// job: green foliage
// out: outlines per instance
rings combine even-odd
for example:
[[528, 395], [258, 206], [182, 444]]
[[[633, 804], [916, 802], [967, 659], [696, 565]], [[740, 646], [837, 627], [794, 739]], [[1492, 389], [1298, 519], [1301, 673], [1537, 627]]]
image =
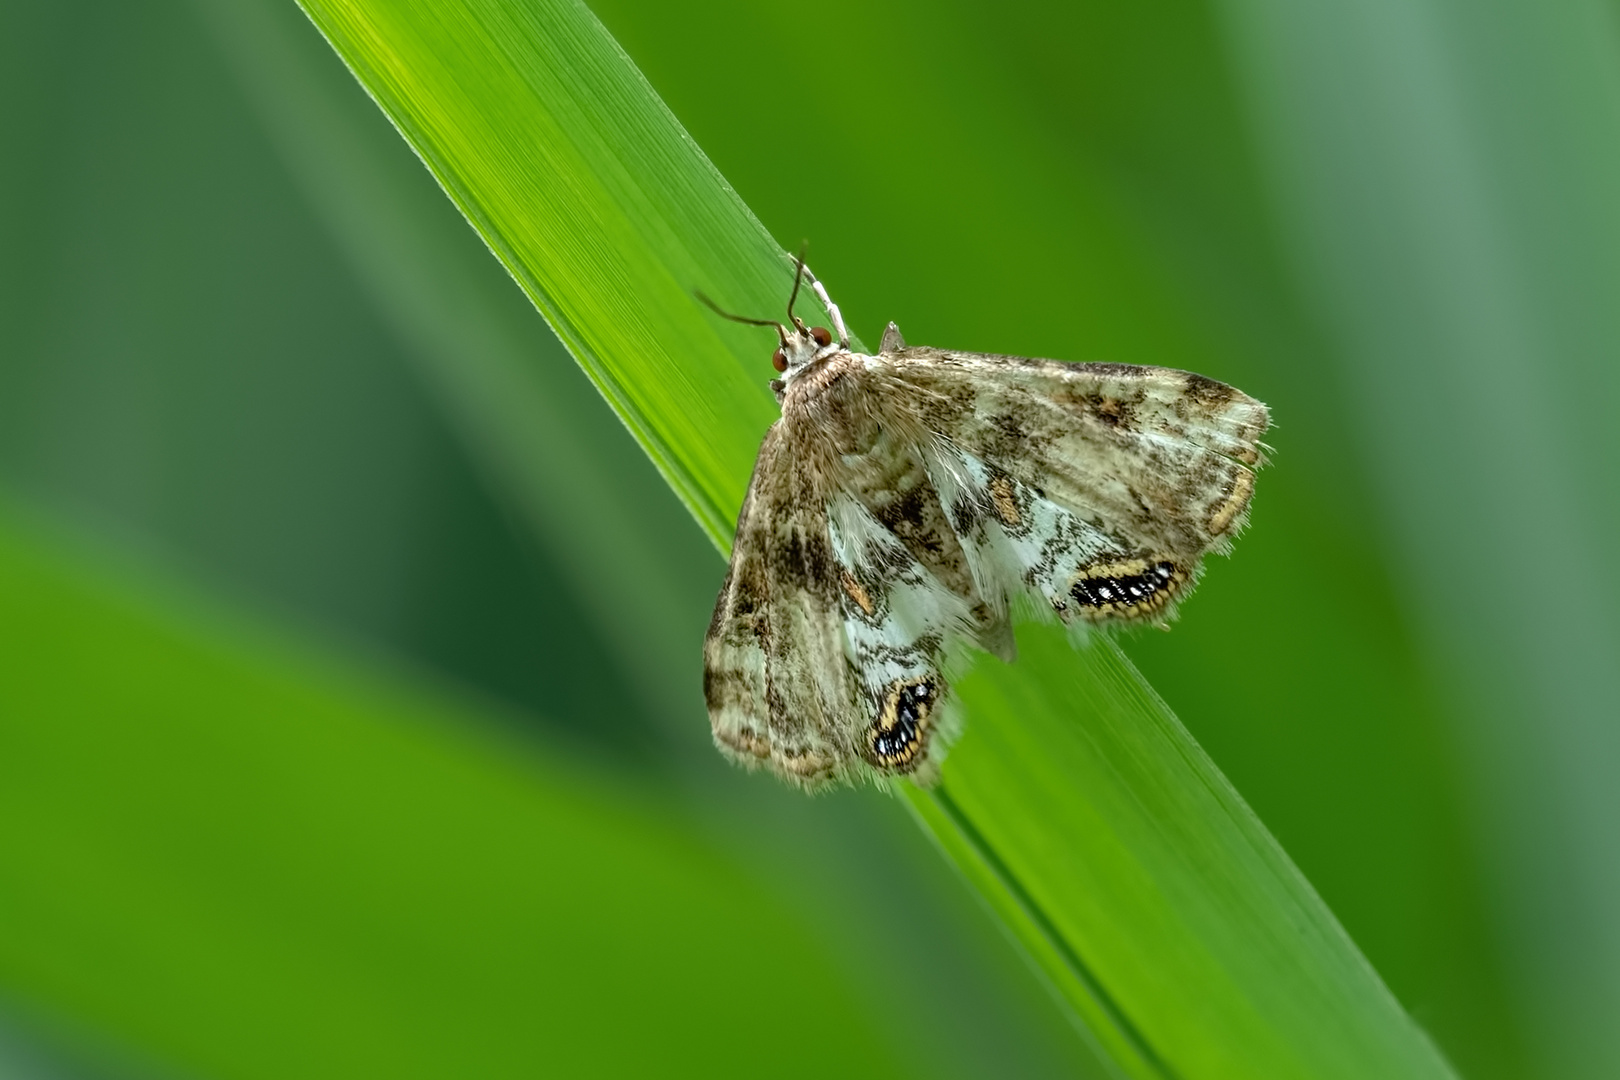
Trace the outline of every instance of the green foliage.
[[[660, 1075], [668, 1061], [704, 1061], [716, 1074], [749, 1075], [766, 1059], [777, 1076], [900, 1068], [894, 1046], [845, 994], [840, 973], [799, 929], [791, 910], [656, 801], [574, 753], [494, 736], [489, 717], [431, 686], [339, 668], [228, 620], [167, 588], [83, 572], [8, 519], [0, 522], [0, 657], [0, 923], [0, 968], [9, 980], [200, 1076]], [[750, 1006], [725, 1009], [692, 988], [694, 970]], [[804, 1016], [816, 1017], [822, 1036], [802, 1041]]]
[[[839, 1073], [1068, 1076], [1097, 1069], [891, 801], [855, 792], [810, 801], [723, 767], [707, 744], [694, 660], [735, 503], [770, 407], [764, 342], [689, 303], [692, 285], [748, 311], [781, 305], [780, 241], [813, 240], [812, 262], [868, 340], [891, 317], [918, 343], [1188, 367], [1238, 384], [1274, 406], [1278, 451], [1234, 560], [1216, 562], [1176, 630], [1120, 642], [1276, 835], [1393, 990], [1467, 1077], [1612, 1076], [1615, 948], [1615, 580], [1600, 565], [1615, 502], [1614, 354], [1620, 80], [1600, 6], [1384, 4], [941, 5], [930, 1], [590, 5], [770, 233], [717, 180], [607, 40], [567, 5], [387, 5], [407, 33], [350, 49], [408, 129], [500, 255], [497, 262], [287, 0], [68, 1], [0, 8], [0, 486], [101, 539], [87, 552], [6, 523], [0, 558], [8, 918], [0, 919], [0, 1062], [46, 1060], [67, 1076], [88, 1038], [99, 1077], [140, 1059], [195, 1074], [253, 1075], [301, 1048], [362, 1072], [385, 1052], [458, 1071], [534, 1071], [546, 1052], [521, 1005], [556, 1002], [561, 1063], [613, 965], [613, 905], [685, 880], [686, 919], [650, 936], [625, 984], [647, 992], [624, 1037], [674, 1024], [657, 1072], [765, 1072], [776, 1047], [724, 1040], [693, 1004], [788, 999]], [[1326, 1074], [1377, 1046], [1330, 1024], [1400, 1014], [1378, 994], [1326, 1008], [1347, 987], [1376, 987], [1306, 887], [1118, 654], [1025, 635], [1019, 665], [981, 664], [964, 687], [976, 711], [941, 796], [910, 804], [1106, 1052], [1133, 1073], [1200, 1075], [1241, 1040], [1245, 1074], [1289, 1072], [1302, 1045]], [[593, 955], [517, 971], [468, 943], [555, 944], [551, 926], [489, 911], [494, 882], [575, 920]], [[807, 960], [766, 976], [735, 930], [734, 897], [752, 897]], [[252, 619], [101, 569], [110, 550], [165, 565]], [[505, 995], [448, 1000], [444, 986], [479, 971]], [[509, 270], [554, 322], [591, 378], [543, 331]], [[649, 1071], [617, 1045], [600, 1070]], [[567, 873], [513, 867], [513, 850]], [[444, 844], [441, 819], [478, 835]]]
[[[330, 666], [374, 686], [377, 652], [417, 672], [391, 689], [395, 702], [448, 682], [462, 704], [439, 715], [483, 746], [491, 723], [541, 734], [513, 762], [540, 761], [532, 785], [566, 772], [610, 801], [635, 789], [697, 848], [720, 852], [793, 921], [780, 932], [816, 952], [837, 978], [794, 1006], [806, 1027], [836, 1029], [907, 1001], [915, 1040], [898, 1064], [881, 1052], [841, 1061], [840, 1073], [986, 1075], [1010, 1061], [1031, 1077], [1084, 1073], [1086, 1053], [894, 805], [874, 796], [816, 803], [730, 770], [710, 748], [691, 662], [713, 596], [716, 552], [492, 258], [297, 8], [277, 4], [139, 8], [88, 0], [74, 5], [4, 10], [1, 123], [17, 154], [9, 160], [0, 399], [0, 462], [6, 486], [102, 538], [82, 559], [131, 550], [136, 566], [165, 565], [280, 629], [236, 642], [289, 681], [277, 642], [293, 631]], [[0, 1045], [5, 1058], [92, 1059], [95, 1075], [123, 1075], [130, 1054], [159, 1066], [235, 1052], [249, 1066], [267, 1043], [309, 1040], [285, 981], [266, 988], [244, 956], [211, 984], [211, 1008], [233, 1040], [196, 1024], [160, 966], [87, 967], [76, 938], [176, 941], [172, 919], [114, 888], [84, 899], [56, 878], [79, 921], [0, 924], [36, 962], [26, 973], [0, 964]], [[435, 1022], [438, 969], [380, 951], [332, 959], [395, 991], [370, 1002], [391, 1015], [406, 998], [421, 1006], [401, 1019], [424, 1052], [445, 1036]], [[739, 992], [732, 969], [649, 948], [635, 980], [731, 1015]], [[757, 1072], [758, 1059], [672, 1045], [659, 1073]], [[424, 957], [463, 932], [405, 894], [390, 898], [424, 935]], [[545, 877], [557, 903], [609, 911], [589, 873]], [[74, 700], [45, 689], [26, 713], [0, 709], [0, 724], [55, 725]], [[78, 828], [45, 793], [27, 824], [41, 848]], [[255, 857], [256, 804], [239, 801], [213, 818], [225, 832], [240, 811], [244, 860]], [[168, 588], [145, 593], [154, 621], [193, 625]], [[715, 930], [748, 938], [747, 918], [719, 899], [703, 916]], [[490, 409], [516, 411], [507, 442], [472, 439]], [[214, 742], [188, 760], [199, 775], [239, 768]], [[174, 886], [208, 904], [219, 895], [207, 864]], [[182, 712], [194, 691], [184, 666], [166, 666], [162, 681]], [[289, 890], [320, 891], [313, 863], [280, 863]], [[5, 662], [59, 669], [61, 660], [26, 640]], [[314, 958], [334, 943], [276, 923], [291, 947]], [[390, 778], [355, 770], [348, 778], [358, 807]], [[496, 1010], [474, 1038], [519, 1048]], [[518, 992], [535, 1002], [556, 991], [544, 966]], [[248, 703], [220, 700], [216, 720], [225, 734]], [[235, 943], [253, 939], [263, 909], [243, 913]], [[876, 904], [908, 913], [903, 932], [871, 913]], [[141, 730], [112, 700], [103, 723]], [[467, 434], [475, 454], [463, 455], [446, 420]], [[332, 1054], [355, 1050], [328, 1024]], [[659, 892], [632, 859], [622, 872]], [[82, 679], [110, 679], [85, 657]], [[66, 990], [95, 976], [94, 997]], [[170, 1010], [131, 1008], [150, 997]]]
[[[1001, 692], [964, 692], [973, 731], [953, 753], [940, 790], [1033, 915], [1009, 922], [1119, 1066], [1132, 1075], [1222, 1075], [1246, 1060], [1275, 1075], [1447, 1075], [1447, 1070], [1262, 829], [1128, 665], [1107, 649], [1095, 675], [1137, 687], [1108, 699], [1109, 709], [1076, 710], [1071, 658], [1034, 648], [1013, 676], [987, 669], [977, 677]], [[764, 283], [784, 260], [758, 241], [760, 230], [590, 18], [569, 5], [468, 4], [451, 16], [315, 0], [306, 9], [588, 369], [704, 523], [716, 516], [696, 493], [733, 493], [718, 509], [723, 521], [735, 512], [746, 467], [732, 466], [730, 485], [722, 481], [731, 446], [748, 445], [759, 430], [758, 409], [730, 408], [729, 387], [746, 387], [745, 366], [711, 340], [722, 324], [693, 327], [691, 302], [677, 303], [682, 276], [735, 303], [737, 268], [748, 261]], [[1134, 773], [1105, 753], [1092, 762], [1085, 752], [1101, 734], [1081, 735], [1077, 724], [1104, 726], [1115, 721], [1121, 743], [1150, 763]], [[717, 388], [712, 401], [687, 400], [688, 388]], [[1087, 797], [1048, 799], [1077, 785]], [[962, 842], [952, 834], [942, 845], [957, 854]], [[1205, 791], [1213, 801], [1187, 800], [1183, 793]]]

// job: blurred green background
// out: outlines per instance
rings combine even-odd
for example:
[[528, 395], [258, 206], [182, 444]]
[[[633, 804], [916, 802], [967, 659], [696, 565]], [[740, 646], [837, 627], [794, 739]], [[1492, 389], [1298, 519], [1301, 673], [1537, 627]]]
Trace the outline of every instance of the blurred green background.
[[[893, 801], [856, 792], [810, 800], [726, 768], [712, 751], [697, 691], [697, 651], [722, 564], [582, 375], [290, 0], [0, 3], [0, 954], [0, 1070], [21, 1076], [1098, 1074], [1086, 1045]], [[784, 245], [811, 239], [815, 268], [867, 341], [892, 317], [914, 342], [1072, 359], [1168, 364], [1230, 380], [1274, 406], [1276, 455], [1235, 558], [1215, 564], [1175, 632], [1129, 638], [1127, 650], [1289, 851], [1396, 994], [1467, 1077], [1620, 1075], [1609, 1019], [1620, 1009], [1619, 581], [1609, 558], [1619, 517], [1620, 73], [1612, 6], [1497, 2], [1333, 4], [1284, 11], [1250, 0], [1119, 5], [858, 3], [666, 5], [600, 0], [592, 6], [714, 162]], [[497, 444], [478, 417], [503, 406], [531, 411], [533, 443]], [[522, 387], [440, 374], [499, 354], [534, 376]]]

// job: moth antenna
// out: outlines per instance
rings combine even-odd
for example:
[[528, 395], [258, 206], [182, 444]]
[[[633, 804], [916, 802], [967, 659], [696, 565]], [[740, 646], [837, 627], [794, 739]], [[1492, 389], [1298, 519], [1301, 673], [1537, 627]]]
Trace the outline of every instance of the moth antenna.
[[711, 299], [700, 290], [694, 290], [694, 296], [721, 317], [729, 320], [748, 325], [763, 326], [771, 327], [777, 330], [782, 345], [786, 346], [788, 341], [787, 331], [784, 325], [774, 320], [764, 320], [745, 317], [728, 312], [721, 308]]
[[839, 308], [830, 298], [825, 288], [805, 264], [800, 260], [799, 269], [810, 284], [816, 295], [827, 309], [839, 337], [840, 346], [847, 350], [850, 344], [850, 337]]
[[807, 249], [807, 242], [803, 242], [800, 251], [795, 258], [796, 271], [793, 285], [787, 306], [787, 310], [790, 320], [802, 333], [805, 329], [803, 324], [794, 314], [793, 310], [797, 295], [803, 278], [808, 271], [804, 259]]

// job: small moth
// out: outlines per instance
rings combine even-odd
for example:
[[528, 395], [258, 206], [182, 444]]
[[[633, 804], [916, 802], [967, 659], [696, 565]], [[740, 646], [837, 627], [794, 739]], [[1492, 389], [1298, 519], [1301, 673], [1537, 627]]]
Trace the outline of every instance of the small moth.
[[[875, 356], [853, 352], [840, 311], [800, 258], [784, 323], [731, 316], [700, 295], [720, 316], [777, 331], [774, 390], [783, 414], [764, 437], [738, 523], [729, 567], [705, 641], [705, 691], [716, 745], [748, 768], [764, 764], [797, 786], [905, 776], [931, 784], [960, 723], [947, 678], [973, 646], [1013, 661], [1012, 614], [1056, 620], [1083, 634], [1088, 626], [1166, 623], [1196, 582], [1205, 554], [1226, 551], [1246, 520], [1269, 418], [1266, 406], [1222, 382], [1173, 369], [1106, 363], [1071, 363], [909, 346], [891, 321]], [[825, 306], [837, 333], [806, 325], [792, 309], [805, 281]]]

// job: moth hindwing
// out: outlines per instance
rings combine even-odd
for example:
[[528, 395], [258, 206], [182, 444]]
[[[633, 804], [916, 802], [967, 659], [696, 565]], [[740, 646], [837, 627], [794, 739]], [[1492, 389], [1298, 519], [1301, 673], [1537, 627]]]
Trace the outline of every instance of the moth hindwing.
[[1166, 623], [1195, 583], [1205, 554], [1226, 551], [1246, 520], [1269, 418], [1265, 405], [1229, 386], [1182, 370], [1114, 364], [1079, 364], [908, 346], [891, 322], [876, 356], [854, 352], [837, 308], [801, 261], [793, 292], [806, 280], [829, 309], [836, 333], [808, 327], [789, 310], [789, 322], [739, 319], [776, 328], [780, 344], [772, 360], [782, 377], [772, 383], [783, 413], [764, 438], [737, 526], [730, 565], [705, 642], [705, 690], [716, 744], [730, 758], [751, 767], [763, 764], [805, 788], [842, 780], [934, 779], [959, 722], [947, 675], [973, 647], [1013, 660], [1013, 609], [1075, 627]]

